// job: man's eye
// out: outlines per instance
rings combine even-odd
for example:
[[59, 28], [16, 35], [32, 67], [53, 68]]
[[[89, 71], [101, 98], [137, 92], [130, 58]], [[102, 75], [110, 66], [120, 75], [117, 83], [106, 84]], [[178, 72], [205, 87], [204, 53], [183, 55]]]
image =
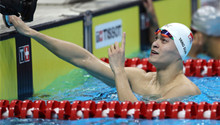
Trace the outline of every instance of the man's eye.
[[164, 42], [168, 42], [168, 40], [164, 39], [161, 40]]
[[156, 36], [155, 39], [156, 40], [159, 38]]

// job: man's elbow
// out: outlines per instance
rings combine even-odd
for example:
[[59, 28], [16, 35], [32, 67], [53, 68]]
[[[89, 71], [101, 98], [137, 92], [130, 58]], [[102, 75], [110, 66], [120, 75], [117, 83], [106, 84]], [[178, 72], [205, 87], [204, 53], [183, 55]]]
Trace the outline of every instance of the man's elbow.
[[201, 93], [201, 91], [199, 89], [197, 90], [195, 95], [200, 95]]

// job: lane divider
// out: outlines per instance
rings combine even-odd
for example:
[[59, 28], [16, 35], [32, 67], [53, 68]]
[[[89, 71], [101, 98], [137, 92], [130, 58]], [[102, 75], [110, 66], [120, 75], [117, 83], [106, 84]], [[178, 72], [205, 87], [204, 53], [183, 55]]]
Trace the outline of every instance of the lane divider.
[[[211, 59], [207, 61], [203, 59], [189, 59], [185, 61], [183, 61], [183, 70], [185, 75], [188, 76], [204, 77], [205, 76], [209, 77], [216, 76], [220, 76], [220, 60]], [[148, 58], [145, 58], [141, 59], [136, 57], [134, 58], [126, 58], [125, 63], [125, 67], [137, 67], [146, 71], [147, 72], [154, 72], [156, 71], [156, 67], [151, 64], [148, 60]], [[101, 60], [107, 63], [109, 63], [109, 59], [107, 58], [101, 58]]]
[[212, 105], [206, 102], [202, 102], [198, 104], [194, 102], [189, 102], [185, 104], [185, 103], [177, 101], [172, 104], [166, 101], [159, 103], [152, 101], [146, 103], [142, 101], [137, 101], [139, 102], [132, 103], [128, 101], [122, 102], [114, 101], [108, 102], [104, 101], [100, 101], [97, 103], [91, 100], [87, 101], [76, 101], [72, 102], [72, 104], [68, 101], [61, 101], [59, 102], [54, 100], [50, 100], [46, 102], [42, 100], [37, 100], [33, 102], [30, 100], [26, 100], [22, 101], [18, 100], [12, 100], [10, 104], [8, 100], [0, 100], [0, 119], [11, 117], [15, 117], [23, 119], [26, 118], [36, 118], [49, 119], [70, 120], [74, 120], [92, 118], [101, 118], [105, 117], [118, 118], [151, 119], [207, 119], [220, 120], [220, 102], [214, 102]]

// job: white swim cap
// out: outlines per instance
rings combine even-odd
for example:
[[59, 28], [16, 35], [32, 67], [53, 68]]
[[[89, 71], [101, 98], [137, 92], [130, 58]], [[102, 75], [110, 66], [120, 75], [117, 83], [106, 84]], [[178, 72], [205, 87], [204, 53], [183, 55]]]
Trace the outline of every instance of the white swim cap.
[[171, 24], [164, 25], [161, 29], [167, 30], [173, 37], [174, 41], [174, 42], [179, 53], [182, 59], [182, 60], [186, 57], [189, 52], [191, 48], [193, 39], [193, 35], [190, 29], [186, 26], [182, 24], [178, 23], [169, 23]]
[[211, 6], [206, 6], [199, 8], [193, 15], [192, 19], [192, 23], [191, 25], [192, 29], [199, 31], [207, 35], [216, 36], [220, 36], [220, 11]]

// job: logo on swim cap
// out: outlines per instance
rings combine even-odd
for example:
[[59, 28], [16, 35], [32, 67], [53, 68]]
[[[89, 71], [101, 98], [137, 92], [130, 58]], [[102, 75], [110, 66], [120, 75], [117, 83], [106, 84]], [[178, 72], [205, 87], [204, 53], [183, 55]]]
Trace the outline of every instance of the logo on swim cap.
[[190, 35], [188, 37], [191, 43], [192, 43], [193, 39], [193, 34], [191, 32]]

